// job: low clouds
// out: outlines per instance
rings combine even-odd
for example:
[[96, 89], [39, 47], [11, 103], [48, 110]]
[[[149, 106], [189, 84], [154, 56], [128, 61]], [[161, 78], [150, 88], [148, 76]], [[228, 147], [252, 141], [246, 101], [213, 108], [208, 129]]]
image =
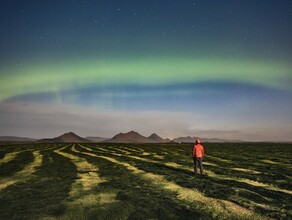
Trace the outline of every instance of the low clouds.
[[238, 138], [238, 137], [243, 135], [243, 132], [239, 130], [217, 130], [213, 129], [207, 130], [192, 129], [193, 128], [189, 129], [198, 136], [201, 137], [209, 137], [207, 138], [217, 137], [229, 139], [234, 138]]
[[179, 112], [153, 111], [128, 111], [88, 108], [70, 105], [52, 105], [44, 104], [13, 102], [15, 103], [1, 103], [0, 108], [0, 135], [6, 135], [25, 136], [35, 138], [54, 137], [66, 132], [72, 131], [77, 133], [82, 136], [94, 136], [111, 137], [120, 132], [126, 132], [132, 130], [138, 131], [143, 135], [147, 136], [154, 132], [165, 138], [173, 138], [181, 136], [195, 136], [212, 138], [213, 137], [229, 139], [239, 139], [247, 141], [267, 140], [268, 141], [291, 140], [291, 136], [292, 126], [284, 126], [264, 127], [259, 125], [241, 127], [234, 129], [227, 122], [225, 127], [220, 128], [220, 124], [210, 121], [206, 115], [193, 113]]
[[64, 132], [73, 131], [84, 136], [101, 136], [110, 137], [119, 132], [123, 132], [131, 130], [135, 130], [145, 135], [149, 135], [154, 131], [165, 137], [173, 137], [177, 134], [183, 135], [186, 129], [191, 125], [191, 121], [195, 121], [203, 117], [198, 115], [179, 112], [137, 111], [120, 111], [84, 108], [75, 106], [68, 106], [63, 105], [55, 106], [37, 104], [10, 103], [0, 105], [0, 121], [1, 125], [0, 132], [1, 135], [15, 135], [28, 136], [37, 138], [47, 136], [56, 136]]

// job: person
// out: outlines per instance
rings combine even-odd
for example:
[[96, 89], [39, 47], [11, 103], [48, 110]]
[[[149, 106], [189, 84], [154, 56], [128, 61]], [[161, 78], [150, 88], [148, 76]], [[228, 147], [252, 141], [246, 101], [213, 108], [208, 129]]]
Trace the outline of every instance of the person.
[[192, 151], [193, 158], [194, 162], [194, 173], [197, 174], [197, 169], [199, 165], [200, 170], [200, 174], [203, 174], [203, 167], [202, 162], [204, 155], [204, 148], [201, 144], [200, 139], [197, 139]]

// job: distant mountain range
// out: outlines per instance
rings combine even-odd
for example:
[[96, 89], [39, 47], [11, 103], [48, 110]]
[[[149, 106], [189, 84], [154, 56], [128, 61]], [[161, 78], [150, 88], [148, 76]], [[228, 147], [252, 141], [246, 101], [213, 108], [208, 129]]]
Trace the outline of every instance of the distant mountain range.
[[163, 143], [168, 141], [160, 137], [156, 134], [154, 133], [148, 137], [143, 136], [138, 133], [134, 131], [131, 131], [127, 133], [120, 133], [116, 135], [112, 138], [104, 141], [104, 142], [111, 143]]
[[[237, 140], [231, 140], [215, 138], [200, 138], [201, 142], [217, 143], [222, 142], [241, 142], [243, 141]], [[195, 140], [199, 138], [198, 137], [194, 137], [186, 136], [188, 137], [183, 137], [175, 138], [172, 140], [173, 142], [182, 143], [193, 143], [197, 141]]]
[[98, 137], [94, 137], [90, 136], [85, 138], [88, 140], [94, 142], [102, 142], [109, 139], [110, 138]]
[[152, 141], [160, 143], [164, 143], [171, 142], [171, 140], [167, 138], [168, 139], [164, 139], [157, 135], [157, 134], [154, 133], [147, 138], [151, 140], [152, 140]]
[[[120, 133], [112, 137], [113, 138], [91, 137], [83, 138], [72, 132], [66, 133], [60, 136], [53, 138], [47, 138], [38, 140], [24, 137], [4, 136], [0, 137], [0, 142], [34, 142], [36, 141], [42, 143], [66, 143], [91, 142], [102, 143], [100, 142], [107, 143], [195, 143], [197, 137], [189, 137], [191, 136], [175, 138], [173, 140], [160, 138], [162, 137], [154, 133], [148, 137], [143, 136], [135, 131], [131, 131], [127, 133]], [[230, 140], [214, 138], [199, 138], [203, 142], [241, 142], [240, 140]]]
[[30, 142], [38, 140], [36, 139], [35, 139], [24, 137], [8, 136], [1, 136], [0, 139], [0, 141], [5, 142]]

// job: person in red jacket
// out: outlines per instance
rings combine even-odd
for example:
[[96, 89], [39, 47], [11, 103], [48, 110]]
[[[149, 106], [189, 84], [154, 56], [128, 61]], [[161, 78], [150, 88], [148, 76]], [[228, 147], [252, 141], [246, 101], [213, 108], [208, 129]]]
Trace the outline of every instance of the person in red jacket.
[[193, 148], [192, 152], [194, 163], [194, 173], [197, 174], [197, 169], [199, 165], [200, 171], [200, 173], [203, 174], [203, 169], [202, 162], [204, 155], [204, 148], [201, 144], [200, 140], [198, 139], [197, 138], [196, 143]]

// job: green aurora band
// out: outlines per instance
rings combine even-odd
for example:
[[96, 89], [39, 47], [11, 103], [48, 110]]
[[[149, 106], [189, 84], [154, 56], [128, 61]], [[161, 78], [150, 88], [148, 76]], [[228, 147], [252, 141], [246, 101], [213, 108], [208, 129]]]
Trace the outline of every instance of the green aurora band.
[[82, 87], [96, 85], [100, 86], [121, 85], [163, 85], [193, 82], [207, 82], [209, 81], [234, 82], [250, 84], [267, 87], [285, 89], [291, 89], [289, 84], [292, 80], [291, 73], [292, 65], [287, 63], [249, 60], [223, 59], [202, 59], [180, 58], [147, 58], [143, 59], [103, 60], [89, 59], [79, 62], [48, 63], [18, 66], [2, 68], [1, 72], [6, 74], [1, 76], [0, 101], [8, 99], [15, 96], [26, 94], [48, 92], [56, 92], [68, 89], [74, 89], [75, 86]]

